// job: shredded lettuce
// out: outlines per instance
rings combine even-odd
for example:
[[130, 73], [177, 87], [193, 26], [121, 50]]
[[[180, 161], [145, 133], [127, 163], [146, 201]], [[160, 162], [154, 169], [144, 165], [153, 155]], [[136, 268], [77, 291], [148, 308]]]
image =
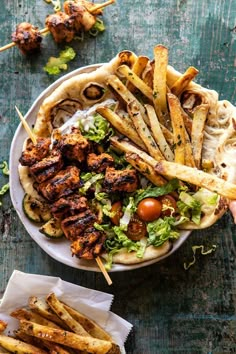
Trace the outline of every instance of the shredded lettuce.
[[105, 31], [106, 28], [103, 21], [99, 18], [97, 18], [95, 23], [91, 29], [90, 28], [89, 34], [95, 37], [101, 32]]
[[127, 231], [128, 225], [131, 219], [131, 218], [135, 212], [137, 208], [136, 208], [135, 204], [134, 199], [133, 197], [129, 197], [129, 201], [127, 206], [125, 207], [124, 208], [124, 213], [121, 219], [120, 220], [120, 226], [121, 230]]
[[113, 259], [113, 255], [123, 248], [124, 248], [129, 252], [135, 251], [138, 258], [142, 258], [145, 251], [147, 245], [145, 240], [136, 242], [128, 238], [122, 229], [118, 226], [114, 226], [110, 232], [110, 234], [105, 231], [107, 230], [103, 230], [107, 233], [107, 238], [105, 242], [105, 247], [107, 251], [108, 255], [106, 266], [105, 266], [108, 271], [111, 268]]
[[152, 245], [156, 247], [160, 247], [163, 243], [169, 239], [178, 239], [180, 235], [180, 232], [176, 229], [174, 224], [175, 222], [175, 218], [171, 217], [164, 217], [164, 219], [160, 218], [154, 221], [147, 224], [147, 229], [149, 236], [148, 241], [148, 245]]
[[164, 185], [163, 186], [155, 187], [150, 186], [148, 187], [144, 190], [138, 190], [137, 192], [137, 196], [135, 199], [135, 203], [136, 205], [143, 199], [150, 197], [156, 197], [164, 195], [174, 191], [174, 190], [178, 189], [179, 185], [179, 183], [178, 179], [172, 179]]
[[7, 176], [9, 176], [9, 170], [7, 161], [3, 161], [0, 165], [0, 169], [2, 169], [3, 174]]
[[84, 184], [79, 190], [80, 194], [85, 195], [86, 193], [90, 187], [95, 185], [96, 183], [97, 182], [104, 179], [104, 175], [102, 173], [98, 174], [91, 173], [87, 173], [83, 175], [82, 174], [81, 179], [85, 182]]
[[216, 193], [203, 188], [201, 188], [193, 195], [194, 199], [195, 199], [201, 203], [201, 211], [206, 214], [208, 215], [212, 213], [215, 209], [216, 206], [219, 199], [219, 195]]
[[103, 140], [104, 140], [106, 136], [113, 134], [113, 130], [110, 126], [109, 122], [100, 115], [101, 114], [95, 113], [93, 116], [94, 120], [93, 121], [93, 126], [87, 131], [85, 131], [84, 127], [81, 123], [80, 126], [80, 128], [84, 136], [88, 139], [97, 143], [99, 143]]
[[195, 264], [196, 260], [196, 253], [199, 248], [201, 250], [201, 254], [203, 255], [207, 255], [215, 251], [217, 246], [215, 244], [211, 246], [213, 247], [207, 250], [204, 250], [204, 246], [202, 245], [198, 245], [192, 246], [193, 256], [193, 260], [187, 264], [186, 263], [185, 261], [184, 265], [184, 269], [187, 270], [193, 265]]
[[[7, 184], [3, 185], [0, 190], [0, 194], [1, 196], [5, 194], [8, 190], [9, 190], [10, 186], [8, 182]], [[2, 202], [0, 202], [0, 207], [2, 204]]]
[[65, 49], [66, 50], [61, 51], [58, 58], [54, 57], [50, 57], [49, 60], [44, 68], [43, 68], [48, 74], [53, 75], [57, 75], [63, 70], [67, 70], [67, 63], [75, 58], [76, 54], [73, 48], [67, 46]]
[[177, 203], [178, 209], [180, 213], [180, 215], [184, 216], [190, 220], [191, 220], [197, 225], [199, 225], [201, 220], [201, 203], [196, 199], [188, 193], [183, 191], [179, 195], [179, 200]]

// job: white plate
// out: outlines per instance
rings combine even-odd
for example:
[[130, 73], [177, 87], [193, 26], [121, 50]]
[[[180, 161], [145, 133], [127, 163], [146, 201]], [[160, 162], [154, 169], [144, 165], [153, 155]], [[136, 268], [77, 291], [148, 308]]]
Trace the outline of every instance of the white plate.
[[[38, 225], [30, 221], [25, 215], [22, 208], [22, 203], [24, 192], [19, 180], [18, 169], [18, 163], [21, 153], [23, 144], [27, 136], [27, 135], [21, 123], [16, 130], [11, 146], [10, 155], [10, 193], [13, 204], [21, 220], [27, 231], [34, 240], [48, 255], [64, 264], [68, 265], [72, 267], [92, 271], [100, 271], [95, 261], [88, 261], [79, 259], [71, 256], [70, 247], [70, 242], [65, 239], [54, 241], [44, 236], [38, 231], [39, 227]], [[97, 64], [80, 68], [62, 77], [52, 84], [44, 91], [41, 94], [36, 100], [25, 116], [25, 117], [30, 127], [34, 124], [37, 113], [42, 102], [55, 88], [65, 80], [75, 75], [87, 72], [91, 72], [103, 64]], [[143, 267], [160, 261], [174, 253], [185, 241], [189, 235], [191, 231], [181, 231], [181, 236], [173, 245], [172, 249], [168, 253], [161, 257], [141, 263], [133, 265], [121, 265], [117, 264], [113, 266], [111, 271], [121, 271], [130, 270]]]

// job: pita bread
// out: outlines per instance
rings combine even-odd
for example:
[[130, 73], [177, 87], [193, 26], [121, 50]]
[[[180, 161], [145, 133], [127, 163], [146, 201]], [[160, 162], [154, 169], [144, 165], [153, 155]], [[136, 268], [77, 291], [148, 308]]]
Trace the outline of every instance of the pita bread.
[[[185, 97], [192, 97], [198, 100], [199, 104], [208, 104], [209, 110], [204, 131], [204, 138], [202, 155], [202, 159], [212, 162], [212, 166], [208, 172], [233, 183], [236, 183], [236, 109], [229, 101], [219, 101], [217, 92], [205, 88], [193, 82], [191, 82], [184, 91]], [[34, 133], [39, 137], [43, 137], [50, 136], [54, 126], [54, 120], [53, 112], [57, 106], [69, 101], [73, 102], [72, 107], [72, 115], [77, 103], [81, 106], [81, 109], [86, 109], [100, 102], [102, 102], [112, 96], [111, 92], [107, 90], [106, 82], [108, 77], [116, 72], [117, 68], [122, 64], [127, 64], [131, 67], [136, 57], [134, 53], [127, 51], [123, 51], [107, 64], [104, 64], [96, 70], [89, 73], [80, 74], [66, 80], [55, 89], [53, 93], [44, 100], [39, 110], [34, 129]], [[167, 253], [171, 248], [171, 243], [168, 241], [158, 248], [151, 246], [147, 248], [143, 258], [137, 258], [135, 252], [127, 253], [126, 249], [121, 249], [113, 258], [114, 263], [131, 264], [139, 263], [159, 257]], [[189, 222], [182, 224], [180, 228], [189, 230], [206, 228], [215, 223], [225, 212], [228, 208], [228, 201], [224, 198], [218, 197], [217, 205], [202, 217], [200, 225]], [[32, 186], [32, 181], [27, 172], [27, 167], [19, 166], [19, 173], [22, 185], [25, 191], [33, 195], [38, 195]], [[95, 99], [88, 99], [85, 94], [85, 89], [93, 83], [104, 88], [103, 94], [99, 97]], [[167, 86], [172, 87], [181, 74], [172, 67], [168, 65], [167, 78]], [[148, 70], [143, 72], [143, 77], [148, 74]], [[106, 259], [106, 254], [102, 256]]]

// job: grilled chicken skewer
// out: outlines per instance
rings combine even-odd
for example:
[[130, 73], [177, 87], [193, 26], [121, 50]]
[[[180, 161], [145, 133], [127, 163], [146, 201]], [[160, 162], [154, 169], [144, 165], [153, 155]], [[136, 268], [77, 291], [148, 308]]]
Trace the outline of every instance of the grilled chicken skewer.
[[[58, 43], [63, 41], [70, 42], [78, 31], [80, 29], [84, 29], [84, 31], [89, 31], [96, 22], [96, 16], [102, 13], [103, 8], [115, 2], [115, 0], [109, 0], [103, 3], [95, 5], [86, 1], [82, 0], [78, 2], [74, 1], [66, 1], [64, 5], [65, 12], [59, 12], [48, 16], [46, 20], [46, 27], [41, 30], [29, 23], [25, 22], [18, 25], [15, 32], [12, 35], [13, 42], [10, 43], [0, 48], [0, 53], [17, 45], [23, 54], [30, 53], [39, 50], [42, 39], [42, 35], [51, 32], [55, 41]], [[77, 10], [78, 15], [75, 14]], [[73, 6], [74, 10], [72, 11]]]
[[[50, 199], [52, 195], [57, 194], [57, 199], [62, 196], [66, 196], [69, 187], [75, 186], [78, 187], [79, 179], [79, 170], [74, 166], [70, 166], [72, 167], [68, 167], [64, 170], [59, 171], [55, 176], [54, 179], [61, 173], [63, 181], [65, 180], [65, 175], [69, 170], [68, 177], [68, 183], [64, 186], [64, 190], [59, 189], [58, 183], [50, 182], [52, 178], [40, 184], [42, 189], [45, 183], [49, 186], [47, 189], [44, 189], [44, 195], [46, 192], [46, 197]], [[113, 283], [101, 260], [99, 256], [102, 246], [104, 240], [102, 235], [98, 234], [100, 233], [94, 229], [90, 235], [90, 239], [96, 236], [95, 242], [99, 241], [92, 246], [92, 255], [90, 249], [84, 250], [87, 252], [84, 256], [88, 255], [87, 259], [91, 259], [95, 259], [97, 263], [107, 282], [109, 286]], [[17, 112], [23, 125], [29, 136], [37, 152], [37, 145], [41, 143], [37, 140], [30, 128], [24, 117], [16, 106], [15, 107]], [[77, 241], [78, 245], [72, 244], [72, 250], [74, 249], [78, 251], [79, 242], [79, 238]], [[47, 141], [44, 141], [45, 151], [48, 151], [49, 145]], [[83, 196], [81, 201], [83, 207], [87, 206]], [[32, 159], [30, 164], [31, 168], [38, 162], [32, 164]], [[39, 161], [39, 163], [46, 159], [46, 157]], [[27, 160], [25, 154], [21, 155]], [[64, 220], [69, 221], [70, 217]], [[53, 191], [50, 187], [54, 187]], [[33, 154], [35, 156], [35, 150]], [[95, 253], [96, 254], [95, 258], [94, 257]], [[57, 155], [57, 153], [54, 154]], [[95, 221], [95, 219], [92, 220]]]

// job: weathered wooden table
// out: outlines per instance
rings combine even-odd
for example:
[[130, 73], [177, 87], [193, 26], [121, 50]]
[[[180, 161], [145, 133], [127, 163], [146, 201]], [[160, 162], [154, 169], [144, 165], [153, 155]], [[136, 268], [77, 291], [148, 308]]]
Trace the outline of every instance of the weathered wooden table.
[[[16, 269], [27, 272], [59, 276], [65, 280], [87, 287], [109, 292], [116, 296], [111, 310], [133, 323], [134, 328], [126, 343], [127, 353], [231, 353], [236, 351], [236, 229], [230, 214], [226, 214], [217, 224], [206, 230], [192, 233], [187, 242], [171, 258], [148, 267], [133, 271], [112, 274], [113, 285], [108, 288], [102, 274], [73, 269], [52, 259], [39, 248], [26, 232], [13, 208], [8, 194], [3, 197], [0, 212], [0, 295], [2, 295], [12, 271]], [[75, 42], [71, 43], [77, 54], [75, 60], [69, 64], [69, 71], [88, 64], [108, 61], [120, 50], [127, 49], [152, 57], [152, 49], [155, 44], [162, 43], [170, 49], [170, 63], [181, 72], [191, 65], [196, 66], [200, 71], [197, 81], [203, 85], [217, 90], [221, 97], [236, 103], [235, 79], [236, 54], [236, 2], [231, 0], [152, 0], [125, 0], [117, 0], [117, 4], [106, 9], [104, 19], [108, 30], [96, 38], [87, 38], [83, 43]], [[41, 54], [28, 59], [23, 57], [15, 47], [0, 54], [0, 161], [8, 160], [11, 141], [19, 122], [14, 106], [17, 105], [25, 113], [42, 90], [56, 80], [55, 76], [50, 77], [43, 71], [43, 67], [50, 56], [57, 56], [63, 45], [57, 46], [49, 35], [44, 38]], [[0, 0], [0, 46], [10, 42], [10, 36], [16, 24], [25, 20], [43, 28], [46, 14], [52, 12], [52, 6], [41, 0]], [[186, 272], [183, 267], [183, 263], [192, 259], [192, 246], [201, 244], [210, 249], [213, 243], [217, 245], [216, 251], [208, 256], [197, 255], [197, 263]], [[1, 173], [0, 180], [1, 187], [8, 180]]]

